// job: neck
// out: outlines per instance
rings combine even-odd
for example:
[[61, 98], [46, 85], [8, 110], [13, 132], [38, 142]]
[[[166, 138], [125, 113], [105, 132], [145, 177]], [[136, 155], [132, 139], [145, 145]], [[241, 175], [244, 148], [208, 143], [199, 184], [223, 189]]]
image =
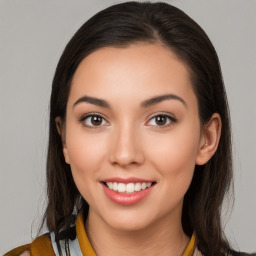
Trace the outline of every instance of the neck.
[[143, 255], [152, 256], [161, 254], [161, 256], [181, 256], [185, 249], [190, 239], [184, 233], [181, 225], [181, 221], [172, 221], [170, 218], [166, 220], [162, 219], [158, 220], [158, 223], [155, 223], [150, 226], [143, 229], [130, 231], [114, 229], [110, 227], [97, 216], [93, 215], [89, 214], [86, 223], [86, 228], [89, 239], [95, 251], [97, 256], [102, 256], [109, 255], [114, 256], [118, 255], [129, 256], [127, 255], [139, 256]]

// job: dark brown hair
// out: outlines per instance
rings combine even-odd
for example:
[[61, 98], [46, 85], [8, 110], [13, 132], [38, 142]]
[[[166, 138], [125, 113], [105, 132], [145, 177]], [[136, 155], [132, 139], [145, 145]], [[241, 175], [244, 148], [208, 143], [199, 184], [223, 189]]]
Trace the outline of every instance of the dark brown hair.
[[219, 61], [215, 50], [208, 37], [200, 26], [182, 11], [177, 8], [165, 3], [133, 2], [127, 2], [112, 6], [98, 13], [81, 26], [67, 45], [58, 64], [53, 81], [50, 108], [50, 128], [47, 164], [47, 182], [48, 204], [44, 217], [49, 230], [58, 233], [61, 229], [69, 227], [73, 220], [72, 216], [73, 210], [88, 212], [89, 207], [78, 191], [74, 182], [69, 165], [65, 164], [62, 148], [62, 142], [56, 128], [55, 118], [59, 116], [65, 122], [66, 109], [72, 78], [80, 62], [91, 53], [102, 47], [112, 46], [125, 48], [133, 44], [144, 42], [153, 44], [157, 43], [169, 48], [189, 68], [192, 85], [199, 104], [199, 114], [201, 125], [207, 124], [213, 113], [219, 113], [222, 120], [222, 133], [217, 151], [207, 164], [203, 166], [196, 166], [193, 179], [184, 199], [182, 218], [182, 224], [185, 233], [190, 236], [194, 231], [197, 237], [197, 244], [200, 251], [205, 255], [224, 255], [230, 248], [224, 236], [221, 221], [221, 208], [224, 197], [230, 186], [232, 175], [230, 122], [228, 106]]

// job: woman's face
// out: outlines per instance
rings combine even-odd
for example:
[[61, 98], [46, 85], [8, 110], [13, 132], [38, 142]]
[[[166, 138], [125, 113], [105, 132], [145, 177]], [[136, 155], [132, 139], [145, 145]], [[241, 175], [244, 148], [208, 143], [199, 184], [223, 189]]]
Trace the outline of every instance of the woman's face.
[[90, 206], [89, 215], [92, 220], [96, 220], [116, 229], [125, 230], [137, 230], [145, 228], [161, 220], [180, 221], [184, 196], [191, 182], [200, 147], [205, 143], [201, 135], [197, 100], [193, 91], [187, 68], [170, 50], [159, 45], [139, 44], [124, 48], [116, 48], [108, 47], [97, 50], [84, 59], [79, 66], [74, 76], [68, 101], [63, 146], [66, 162], [70, 164], [75, 183], [81, 194]]

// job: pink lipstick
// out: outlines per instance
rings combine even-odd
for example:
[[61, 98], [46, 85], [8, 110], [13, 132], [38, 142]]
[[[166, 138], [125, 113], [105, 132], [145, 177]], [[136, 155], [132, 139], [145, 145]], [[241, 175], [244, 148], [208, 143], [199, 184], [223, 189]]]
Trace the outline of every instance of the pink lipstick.
[[139, 202], [144, 199], [147, 195], [149, 195], [153, 188], [156, 183], [156, 182], [148, 180], [136, 178], [122, 178], [116, 177], [118, 178], [113, 178], [107, 179], [102, 181], [103, 190], [108, 198], [114, 202], [118, 204], [125, 205], [130, 205], [135, 204]]

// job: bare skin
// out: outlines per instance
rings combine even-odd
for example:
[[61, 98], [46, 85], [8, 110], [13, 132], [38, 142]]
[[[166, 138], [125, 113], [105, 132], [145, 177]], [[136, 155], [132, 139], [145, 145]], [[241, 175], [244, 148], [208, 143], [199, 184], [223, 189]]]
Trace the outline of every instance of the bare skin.
[[21, 256], [30, 256], [30, 255], [29, 251], [25, 251], [21, 254], [19, 255]]
[[[199, 120], [197, 100], [192, 87], [187, 67], [169, 50], [160, 45], [139, 44], [124, 48], [116, 48], [108, 47], [95, 51], [83, 60], [79, 66], [74, 76], [68, 101], [67, 108], [66, 123], [62, 124], [60, 118], [56, 118], [58, 129], [63, 141], [63, 152], [67, 163], [71, 166], [72, 174], [78, 189], [90, 206], [89, 215], [86, 222], [86, 229], [93, 248], [98, 256], [111, 255], [149, 255], [174, 256], [181, 255], [188, 243], [189, 239], [182, 229], [181, 218], [183, 199], [192, 179], [195, 165], [201, 165], [206, 163], [216, 151], [220, 137], [221, 121], [218, 114], [214, 114], [208, 124], [202, 127]], [[126, 179], [135, 177], [152, 181], [154, 185], [150, 193], [140, 201], [129, 205], [123, 205], [113, 201], [104, 192], [105, 180], [114, 177]]]

